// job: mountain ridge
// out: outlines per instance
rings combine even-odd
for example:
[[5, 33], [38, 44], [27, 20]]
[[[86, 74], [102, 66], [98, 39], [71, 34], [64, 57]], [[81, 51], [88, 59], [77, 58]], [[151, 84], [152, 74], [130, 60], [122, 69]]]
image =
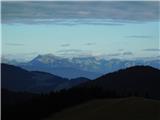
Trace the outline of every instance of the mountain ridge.
[[48, 72], [56, 75], [71, 79], [79, 77], [84, 77], [92, 79], [96, 77], [101, 75], [101, 73], [99, 73], [88, 71], [79, 67], [80, 65], [76, 63], [73, 63], [72, 59], [64, 58], [50, 54], [47, 54], [43, 55], [39, 55], [27, 63], [25, 63], [17, 66], [19, 66], [23, 68], [28, 70], [35, 71], [35, 70]]
[[[49, 73], [38, 71], [28, 71], [22, 68], [16, 66], [5, 64], [1, 64], [2, 73], [1, 71], [2, 79], [2, 88], [3, 88], [15, 91], [21, 91], [38, 92], [47, 92], [64, 89], [67, 89], [73, 86], [80, 84], [81, 82], [85, 82], [90, 79], [84, 78], [82, 80], [82, 78], [76, 81], [76, 79], [68, 80], [70, 79], [63, 78]], [[74, 81], [73, 83], [71, 82]]]
[[128, 94], [138, 94], [143, 96], [146, 94], [150, 94], [151, 97], [155, 97], [159, 99], [160, 99], [160, 87], [159, 89], [160, 81], [160, 70], [152, 67], [150, 66], [133, 66], [135, 67], [131, 67], [106, 74], [100, 77], [99, 77], [93, 81], [89, 81], [86, 83], [79, 85], [82, 87], [99, 87], [105, 90], [113, 90], [121, 94], [122, 93], [127, 95]]
[[138, 65], [147, 65], [152, 66], [156, 68], [160, 68], [160, 63], [158, 58], [150, 59], [151, 60], [146, 59], [138, 60], [129, 60], [113, 59], [109, 59], [99, 58], [92, 56], [79, 57], [67, 58], [61, 57], [51, 54], [45, 54], [43, 55], [39, 55], [27, 62], [23, 63], [19, 63], [13, 62], [13, 65], [19, 66], [30, 71], [43, 71], [57, 75], [63, 77], [71, 79], [71, 78], [84, 77], [91, 79], [95, 79], [106, 73], [114, 72], [114, 71], [125, 68]]

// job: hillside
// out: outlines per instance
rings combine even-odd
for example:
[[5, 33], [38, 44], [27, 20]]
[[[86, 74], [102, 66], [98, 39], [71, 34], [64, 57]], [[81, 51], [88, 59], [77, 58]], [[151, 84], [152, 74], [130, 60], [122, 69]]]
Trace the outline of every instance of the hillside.
[[[12, 119], [21, 120], [23, 116], [27, 116], [23, 120], [34, 119], [38, 120], [46, 118], [51, 115], [55, 115], [53, 119], [56, 120], [79, 120], [87, 120], [108, 119], [112, 120], [120, 118], [128, 120], [151, 120], [153, 117], [153, 120], [158, 120], [160, 111], [159, 106], [160, 108], [159, 101], [150, 99], [160, 99], [160, 87], [159, 89], [160, 81], [160, 70], [154, 68], [149, 66], [136, 66], [121, 70], [111, 73], [105, 75], [92, 81], [88, 81], [88, 79], [82, 77], [80, 78], [70, 80], [53, 75], [52, 74], [38, 71], [29, 71], [12, 65], [2, 64], [2, 88], [6, 88], [12, 91], [3, 90], [2, 92], [3, 120], [8, 120]], [[61, 91], [54, 91], [50, 93], [44, 94], [32, 99], [33, 94], [31, 95], [25, 92], [25, 94], [21, 91], [38, 92], [48, 92], [53, 90], [59, 90]], [[126, 98], [131, 96], [142, 97], [140, 98]], [[71, 88], [66, 90], [60, 90], [63, 88]], [[141, 99], [145, 97], [149, 99]], [[80, 84], [79, 87], [75, 85]], [[16, 104], [21, 102], [23, 104]], [[80, 107], [73, 107], [78, 105]], [[61, 111], [63, 113], [56, 113]], [[29, 99], [26, 102], [25, 99]], [[18, 91], [16, 93], [13, 91]], [[11, 101], [10, 99], [15, 99]], [[14, 106], [13, 108], [12, 103]], [[25, 103], [22, 102], [25, 101]]]
[[49, 73], [37, 71], [28, 71], [19, 67], [11, 65], [5, 64], [1, 64], [1, 71], [2, 79], [1, 77], [2, 88], [4, 88], [13, 91], [21, 91], [38, 92], [49, 92], [51, 91], [63, 89], [72, 87], [84, 82], [88, 81], [90, 79], [84, 78], [71, 79], [71, 80], [54, 75]]
[[78, 106], [63, 110], [63, 111], [58, 113], [51, 117], [44, 120], [118, 120], [116, 119], [123, 120], [159, 120], [160, 118], [160, 101], [153, 100], [141, 98], [132, 97], [130, 98], [112, 99], [108, 99], [94, 100], [84, 104], [78, 105]]
[[97, 80], [90, 81], [80, 86], [85, 87], [99, 87], [105, 90], [113, 90], [123, 94], [130, 94], [134, 93], [135, 94], [139, 94], [140, 96], [144, 96], [144, 94], [149, 94], [150, 97], [159, 98], [160, 98], [160, 86], [159, 88], [160, 82], [160, 70], [149, 66], [136, 66], [132, 67], [124, 69], [111, 73], [104, 75], [96, 79]]

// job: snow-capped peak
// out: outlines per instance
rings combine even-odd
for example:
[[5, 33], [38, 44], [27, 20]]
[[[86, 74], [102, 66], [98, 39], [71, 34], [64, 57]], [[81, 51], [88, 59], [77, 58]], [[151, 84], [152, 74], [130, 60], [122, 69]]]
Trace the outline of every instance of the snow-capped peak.
[[58, 60], [59, 60], [63, 59], [59, 57], [52, 54], [47, 54], [43, 55], [39, 55], [31, 61], [36, 61], [47, 64], [52, 63]]

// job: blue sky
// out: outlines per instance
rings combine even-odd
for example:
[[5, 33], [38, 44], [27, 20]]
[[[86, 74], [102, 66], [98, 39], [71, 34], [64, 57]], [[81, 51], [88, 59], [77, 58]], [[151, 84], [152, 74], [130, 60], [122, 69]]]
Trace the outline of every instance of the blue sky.
[[44, 54], [51, 53], [56, 55], [65, 56], [83, 56], [88, 55], [109, 57], [118, 58], [152, 57], [159, 56], [160, 49], [159, 36], [160, 32], [159, 31], [159, 15], [158, 11], [159, 7], [156, 2], [104, 2], [100, 3], [88, 2], [49, 2], [51, 3], [45, 2], [46, 3], [38, 2], [6, 2], [2, 4], [2, 54], [8, 56], [12, 56], [16, 58], [31, 58], [39, 54]]

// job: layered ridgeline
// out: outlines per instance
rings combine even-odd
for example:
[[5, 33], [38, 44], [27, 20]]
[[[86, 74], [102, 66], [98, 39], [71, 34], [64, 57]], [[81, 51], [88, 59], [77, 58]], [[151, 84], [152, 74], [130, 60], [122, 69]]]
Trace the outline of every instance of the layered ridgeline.
[[[131, 117], [138, 120], [138, 118], [146, 120], [152, 118], [158, 120], [159, 118], [158, 113], [160, 109], [159, 106], [159, 102], [143, 99], [144, 97], [152, 99], [160, 99], [160, 70], [149, 66], [137, 66], [131, 67], [111, 73], [102, 76], [94, 80], [90, 81], [84, 78], [79, 78], [72, 80], [70, 80], [53, 75], [49, 73], [33, 71], [28, 71], [24, 69], [11, 65], [3, 64], [1, 65], [2, 71], [2, 120], [8, 120], [12, 119], [21, 120], [22, 118], [25, 120], [31, 119], [38, 120], [43, 119], [48, 117], [48, 120], [52, 119], [59, 120], [66, 120], [71, 118], [75, 119], [70, 112], [67, 116], [68, 111], [66, 108], [74, 107], [70, 110], [75, 112], [74, 114], [80, 115], [79, 119], [85, 118], [88, 112], [87, 120], [91, 118], [93, 113], [98, 112], [97, 116], [93, 116], [94, 120], [101, 117], [110, 119], [112, 115], [116, 116], [121, 119], [130, 119], [130, 115], [135, 117]], [[44, 94], [33, 94], [27, 92], [50, 92], [48, 91], [54, 91], [50, 93]], [[141, 101], [139, 98], [133, 99], [126, 99], [123, 97], [128, 97], [131, 96], [135, 96], [142, 97]], [[101, 99], [103, 98], [104, 102], [100, 100], [97, 102], [91, 101], [97, 99]], [[59, 90], [64, 88], [68, 88], [70, 89], [53, 92]], [[124, 115], [128, 111], [128, 116]], [[49, 116], [53, 114], [53, 118]], [[85, 102], [88, 104], [81, 104]], [[77, 107], [80, 108], [77, 111]], [[139, 112], [144, 114], [138, 114]], [[146, 112], [148, 116], [145, 116]], [[26, 92], [21, 92], [23, 91], [28, 91]], [[80, 106], [73, 107], [77, 105]], [[109, 98], [105, 100], [105, 98]], [[137, 113], [137, 109], [139, 110]], [[60, 116], [66, 117], [64, 118]], [[122, 115], [119, 114], [122, 113]]]
[[84, 78], [80, 77], [82, 78], [70, 79], [71, 80], [64, 78], [60, 77], [49, 73], [37, 71], [28, 71], [19, 67], [18, 67], [11, 65], [5, 64], [1, 64], [1, 87], [10, 90], [17, 91], [21, 91], [38, 92], [46, 92], [55, 91], [63, 89], [67, 89], [84, 82], [88, 81], [90, 79]]
[[112, 90], [121, 95], [122, 93], [122, 95], [131, 96], [129, 95], [138, 96], [148, 96], [152, 98], [156, 98], [160, 99], [160, 70], [149, 66], [133, 66], [135, 67], [131, 67], [124, 69], [122, 69], [112, 73], [106, 74], [92, 81], [88, 81], [88, 82], [81, 85], [79, 86], [81, 87], [85, 87], [89, 88], [92, 87], [96, 87], [100, 88], [104, 90]]
[[160, 68], [160, 63], [158, 58], [146, 59], [148, 58], [131, 60], [113, 59], [105, 59], [97, 57], [93, 57], [89, 56], [83, 57], [65, 58], [56, 56], [51, 54], [47, 54], [45, 55], [39, 55], [30, 61], [24, 63], [20, 63], [15, 60], [8, 60], [3, 58], [2, 61], [2, 62], [19, 66], [25, 69], [33, 71], [42, 71], [54, 74], [62, 77], [69, 78], [85, 77], [91, 79], [95, 79], [100, 76], [107, 73], [116, 71], [117, 70], [124, 68], [126, 68], [137, 65], [148, 65], [156, 68]]
[[14, 65], [1, 64], [2, 72], [2, 79], [1, 84], [2, 82], [2, 88], [8, 89], [9, 90], [20, 91], [41, 92], [45, 92], [56, 91], [58, 90], [71, 88], [71, 87], [79, 85], [79, 87], [96, 87], [100, 88], [104, 90], [112, 90], [124, 95], [131, 94], [139, 94], [144, 96], [144, 94], [148, 94], [148, 95], [153, 97], [160, 98], [160, 87], [159, 89], [160, 81], [160, 70], [149, 66], [137, 66], [131, 67], [124, 69], [111, 73], [104, 75], [94, 80], [90, 81], [89, 79], [81, 77], [80, 78], [72, 79], [68, 79], [57, 76], [49, 73], [37, 71], [28, 71], [19, 67], [13, 66]]

